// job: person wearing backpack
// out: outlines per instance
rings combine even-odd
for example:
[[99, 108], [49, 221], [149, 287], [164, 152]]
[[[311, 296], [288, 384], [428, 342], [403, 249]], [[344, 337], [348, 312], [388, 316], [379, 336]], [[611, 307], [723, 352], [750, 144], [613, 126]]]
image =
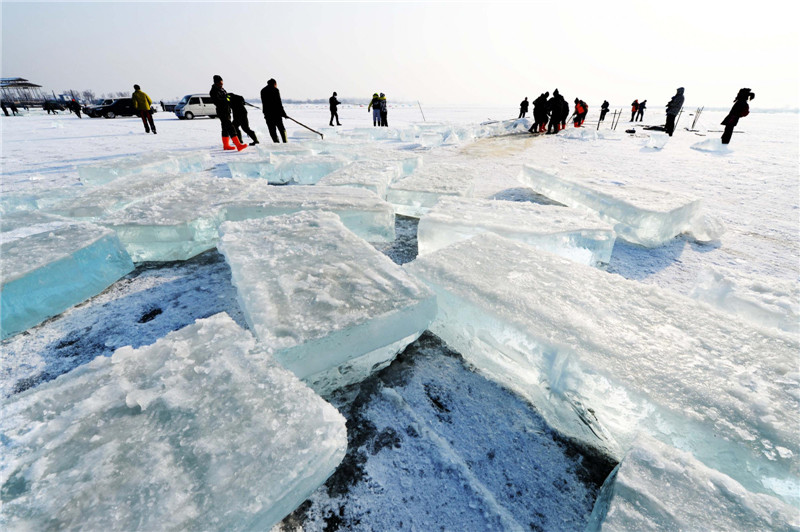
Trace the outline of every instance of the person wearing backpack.
[[749, 88], [741, 88], [734, 101], [734, 104], [729, 113], [720, 124], [726, 126], [721, 138], [722, 144], [729, 144], [734, 128], [738, 123], [739, 119], [748, 116], [749, 112], [749, 106], [748, 101], [754, 99], [755, 95]]

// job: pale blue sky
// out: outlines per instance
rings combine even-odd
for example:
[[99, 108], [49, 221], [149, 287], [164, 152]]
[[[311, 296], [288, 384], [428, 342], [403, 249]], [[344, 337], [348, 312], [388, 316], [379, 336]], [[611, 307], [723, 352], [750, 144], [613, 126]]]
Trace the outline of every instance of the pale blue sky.
[[384, 91], [390, 99], [439, 104], [511, 105], [557, 87], [569, 98], [580, 97], [596, 106], [604, 99], [625, 106], [634, 98], [647, 99], [651, 109], [661, 108], [679, 86], [686, 87], [687, 105], [727, 106], [740, 87], [749, 86], [758, 94], [753, 106], [766, 108], [797, 107], [800, 45], [795, 21], [782, 2], [761, 1], [733, 9], [733, 2], [618, 2], [550, 1], [515, 3], [216, 3], [182, 2], [13, 3], [2, 2], [2, 77], [21, 76], [54, 90], [91, 88], [100, 93], [128, 89], [136, 82], [155, 99], [171, 99], [187, 93], [208, 91], [213, 73], [222, 75], [229, 90], [254, 98], [270, 77], [276, 78], [284, 98], [327, 98], [334, 89], [340, 96], [369, 98], [374, 91]]

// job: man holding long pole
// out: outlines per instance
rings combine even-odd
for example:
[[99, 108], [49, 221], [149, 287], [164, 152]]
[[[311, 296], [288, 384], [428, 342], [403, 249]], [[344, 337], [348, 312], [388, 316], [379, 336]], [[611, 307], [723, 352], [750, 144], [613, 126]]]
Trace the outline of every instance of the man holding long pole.
[[282, 119], [287, 116], [283, 107], [280, 93], [277, 87], [277, 83], [275, 79], [270, 79], [265, 87], [261, 91], [262, 109], [269, 131], [271, 137], [274, 143], [280, 142], [276, 131], [280, 131], [282, 141], [286, 144], [287, 138], [285, 129]]

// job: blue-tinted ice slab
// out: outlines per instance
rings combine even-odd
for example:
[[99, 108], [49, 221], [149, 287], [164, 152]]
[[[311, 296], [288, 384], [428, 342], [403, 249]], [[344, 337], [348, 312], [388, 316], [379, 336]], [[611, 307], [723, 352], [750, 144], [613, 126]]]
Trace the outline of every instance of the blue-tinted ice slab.
[[418, 218], [434, 206], [442, 196], [463, 196], [468, 197], [472, 195], [474, 180], [480, 177], [474, 167], [466, 164], [446, 163], [430, 163], [421, 167], [414, 173], [393, 183], [387, 192], [387, 200], [395, 206], [395, 210], [399, 214]]
[[401, 162], [397, 161], [384, 162], [380, 160], [359, 160], [348, 165], [325, 176], [317, 184], [321, 186], [344, 186], [364, 188], [373, 192], [380, 198], [385, 198], [388, 186], [395, 180], [403, 175], [403, 167]]
[[348, 164], [350, 160], [343, 157], [330, 155], [298, 155], [294, 152], [283, 154], [272, 153], [268, 161], [237, 161], [227, 163], [233, 178], [258, 178], [265, 179], [271, 184], [286, 184], [291, 183], [303, 185], [312, 185], [328, 174]]
[[87, 185], [100, 185], [121, 177], [144, 173], [153, 174], [168, 174], [192, 172], [197, 172], [209, 169], [215, 166], [209, 152], [202, 152], [167, 152], [147, 153], [96, 164], [79, 166], [78, 171], [80, 180]]
[[435, 289], [440, 312], [430, 329], [481, 371], [530, 400], [556, 430], [620, 458], [640, 430], [696, 456], [701, 462], [739, 481], [750, 491], [768, 493], [799, 503], [800, 409], [800, 374], [797, 370], [798, 337], [750, 324], [697, 301], [653, 286], [638, 283], [540, 251], [524, 244], [486, 233], [418, 258], [405, 268]]
[[776, 498], [747, 491], [742, 485], [731, 478], [702, 464], [689, 453], [678, 450], [644, 435], [639, 438], [604, 484], [587, 526], [586, 531], [626, 532], [631, 531], [728, 530], [800, 530], [800, 512]]
[[347, 229], [333, 213], [304, 212], [285, 216], [223, 224], [219, 247], [231, 268], [233, 282], [248, 324], [262, 344], [270, 349], [278, 361], [317, 391], [324, 394], [342, 386], [361, 381], [375, 371], [388, 365], [394, 357], [425, 330], [436, 314], [436, 301], [432, 292], [422, 283], [407, 274], [387, 257]]
[[252, 335], [238, 326], [225, 314], [218, 314], [172, 333], [152, 345], [136, 349], [122, 347], [111, 357], [100, 357], [56, 379], [6, 400], [0, 420], [2, 455], [0, 462], [3, 504], [0, 528], [11, 530], [268, 530], [293, 510], [333, 472], [344, 456], [347, 443], [344, 417], [258, 347]]
[[64, 218], [46, 215], [36, 212], [22, 212], [3, 216], [0, 237], [0, 268], [2, 283], [0, 290], [0, 311], [2, 315], [2, 339], [25, 330], [101, 292], [116, 281], [133, 270], [133, 264], [113, 231], [92, 224], [76, 222]]
[[419, 256], [485, 232], [492, 232], [533, 246], [587, 265], [595, 266], [610, 261], [616, 235], [611, 226], [594, 214], [559, 206], [516, 202], [450, 197], [443, 197], [428, 213], [422, 216], [418, 228]]
[[615, 224], [617, 236], [627, 241], [647, 247], [659, 247], [681, 233], [690, 233], [699, 241], [718, 240], [723, 230], [720, 224], [704, 215], [700, 200], [694, 197], [669, 191], [644, 187], [628, 182], [600, 177], [571, 177], [561, 176], [525, 164], [519, 180], [535, 191], [568, 206], [593, 210], [603, 218]]

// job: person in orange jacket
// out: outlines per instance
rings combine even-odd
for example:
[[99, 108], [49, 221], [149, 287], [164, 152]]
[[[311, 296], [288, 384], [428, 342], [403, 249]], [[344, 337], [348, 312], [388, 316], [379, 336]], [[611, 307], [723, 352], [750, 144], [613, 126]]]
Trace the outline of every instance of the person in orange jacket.
[[634, 120], [639, 107], [639, 103], [637, 99], [632, 102], [632, 111], [631, 120], [629, 121], [633, 122]]

